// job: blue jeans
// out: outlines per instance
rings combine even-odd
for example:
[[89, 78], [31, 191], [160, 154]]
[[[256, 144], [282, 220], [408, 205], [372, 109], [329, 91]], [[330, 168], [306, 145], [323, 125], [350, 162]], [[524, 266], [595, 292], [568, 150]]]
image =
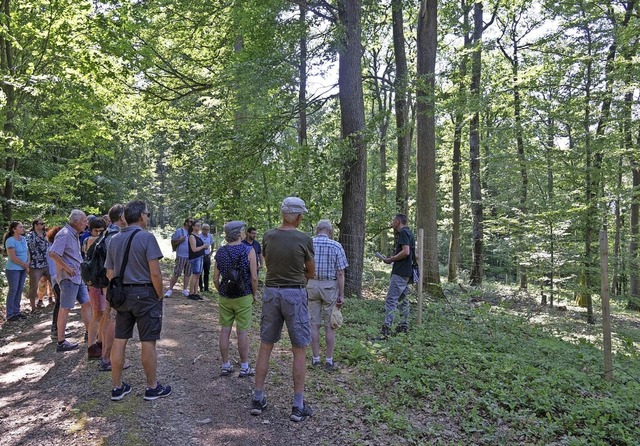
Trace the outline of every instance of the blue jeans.
[[20, 313], [20, 305], [22, 297], [25, 280], [27, 275], [26, 270], [22, 269], [23, 270], [5, 270], [8, 283], [9, 290], [6, 303], [7, 319]]
[[191, 268], [191, 274], [197, 275], [202, 273], [203, 265], [203, 257], [197, 257], [199, 258], [189, 260], [189, 261]]
[[384, 324], [390, 328], [393, 323], [396, 311], [399, 311], [401, 315], [401, 325], [407, 325], [409, 316], [409, 303], [407, 297], [409, 289], [410, 277], [403, 277], [393, 274], [392, 273], [385, 303], [385, 319]]

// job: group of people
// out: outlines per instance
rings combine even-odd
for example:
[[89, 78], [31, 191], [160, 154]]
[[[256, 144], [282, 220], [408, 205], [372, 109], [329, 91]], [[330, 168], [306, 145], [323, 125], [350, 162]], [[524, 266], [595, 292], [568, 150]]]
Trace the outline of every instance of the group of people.
[[[324, 369], [334, 372], [338, 367], [334, 361], [335, 331], [331, 324], [331, 314], [344, 303], [344, 273], [348, 265], [344, 249], [333, 237], [333, 226], [329, 220], [319, 220], [314, 238], [298, 230], [307, 209], [304, 201], [297, 197], [288, 197], [281, 204], [282, 224], [264, 233], [262, 247], [256, 240], [256, 229], [240, 221], [230, 221], [223, 226], [226, 244], [216, 250], [213, 283], [218, 292], [220, 329], [219, 344], [222, 360], [219, 373], [225, 377], [234, 373], [229, 354], [230, 335], [235, 322], [240, 359], [239, 377], [256, 376], [250, 412], [257, 417], [268, 407], [265, 386], [271, 354], [286, 324], [293, 355], [293, 400], [290, 421], [299, 422], [312, 415], [312, 409], [304, 398], [307, 346], [312, 346], [311, 368], [320, 366], [320, 329], [324, 324], [326, 343]], [[110, 370], [112, 375], [111, 399], [118, 402], [131, 392], [131, 386], [122, 380], [127, 343], [137, 325], [142, 351], [141, 355], [147, 383], [144, 400], [153, 400], [171, 394], [171, 386], [161, 384], [156, 377], [157, 362], [156, 343], [160, 338], [163, 309], [162, 299], [171, 297], [180, 275], [184, 275], [184, 296], [196, 300], [201, 299], [198, 290], [208, 291], [208, 267], [214, 245], [209, 226], [190, 218], [171, 236], [176, 259], [169, 287], [164, 293], [160, 261], [163, 256], [155, 236], [146, 230], [150, 220], [150, 213], [144, 201], [132, 201], [125, 206], [118, 204], [109, 209], [109, 224], [89, 222], [89, 235], [84, 246], [85, 251], [99, 241], [107, 244], [105, 267], [108, 280], [119, 278], [125, 300], [116, 308], [111, 308], [105, 296], [106, 289], [89, 290], [79, 277], [82, 254], [81, 234], [87, 225], [87, 216], [80, 210], [72, 211], [65, 226], [53, 228], [47, 233], [48, 244], [41, 244], [47, 253], [37, 259], [50, 262], [36, 277], [49, 274], [57, 295], [52, 332], [57, 338], [56, 350], [62, 352], [77, 349], [79, 344], [66, 341], [65, 332], [69, 311], [78, 301], [89, 340], [88, 354], [90, 358], [100, 349], [100, 370]], [[413, 258], [413, 236], [406, 226], [406, 217], [398, 213], [392, 224], [397, 233], [401, 233], [393, 256], [385, 259], [385, 263], [395, 263], [386, 304], [386, 317], [381, 334], [388, 335], [396, 308], [399, 304], [403, 315], [398, 331], [406, 331], [408, 311], [406, 295], [411, 275], [406, 275], [405, 264]], [[11, 223], [5, 242], [9, 258], [7, 269], [10, 286], [7, 313], [9, 321], [18, 313], [24, 277], [34, 263], [23, 236], [25, 230], [19, 222]], [[258, 299], [258, 275], [263, 259], [266, 267], [265, 283], [261, 295], [260, 345], [254, 369], [250, 366], [248, 332], [251, 326], [254, 301]]]

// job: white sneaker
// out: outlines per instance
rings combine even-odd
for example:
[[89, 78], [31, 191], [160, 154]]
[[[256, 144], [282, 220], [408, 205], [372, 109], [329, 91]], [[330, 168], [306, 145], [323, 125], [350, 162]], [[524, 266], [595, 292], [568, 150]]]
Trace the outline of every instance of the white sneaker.
[[188, 297], [190, 294], [188, 290], [184, 290], [183, 288], [182, 294], [186, 297]]
[[167, 291], [164, 295], [165, 298], [170, 298], [172, 294], [172, 290], [171, 289]]

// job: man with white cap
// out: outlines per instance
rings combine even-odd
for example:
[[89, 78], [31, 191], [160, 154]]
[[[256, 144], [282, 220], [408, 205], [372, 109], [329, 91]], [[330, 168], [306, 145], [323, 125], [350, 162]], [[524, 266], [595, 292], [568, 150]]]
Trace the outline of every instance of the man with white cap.
[[284, 323], [286, 323], [292, 346], [293, 358], [293, 376], [294, 398], [290, 420], [296, 422], [302, 421], [312, 415], [312, 410], [304, 400], [304, 389], [306, 366], [306, 350], [311, 340], [309, 316], [307, 302], [306, 282], [315, 276], [315, 267], [313, 241], [310, 236], [297, 230], [303, 218], [303, 214], [308, 212], [302, 199], [295, 197], [284, 198], [281, 208], [282, 222], [280, 227], [267, 231], [263, 239], [263, 253], [267, 270], [264, 290], [261, 323], [261, 342], [256, 364], [255, 386], [251, 411], [251, 415], [260, 415], [267, 406], [267, 400], [264, 394], [264, 385], [269, 367], [269, 359], [275, 343], [279, 341]]
[[320, 366], [320, 327], [324, 318], [326, 345], [325, 369], [332, 372], [337, 370], [337, 366], [332, 359], [335, 345], [335, 331], [331, 325], [331, 317], [335, 307], [340, 308], [344, 301], [344, 270], [349, 265], [342, 244], [333, 240], [333, 226], [329, 220], [320, 220], [316, 226], [316, 236], [313, 240], [315, 255], [316, 273], [314, 278], [309, 280], [307, 288], [308, 293], [312, 340], [311, 344], [312, 352], [312, 367]]

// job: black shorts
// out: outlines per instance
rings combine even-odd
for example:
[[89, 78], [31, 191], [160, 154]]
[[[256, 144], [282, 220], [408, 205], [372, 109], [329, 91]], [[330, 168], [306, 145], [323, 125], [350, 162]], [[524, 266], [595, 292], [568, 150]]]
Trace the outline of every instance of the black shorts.
[[159, 340], [162, 326], [163, 302], [159, 300], [153, 287], [132, 287], [124, 289], [126, 296], [124, 304], [118, 309], [116, 319], [115, 338], [120, 339], [128, 339], [132, 338], [134, 325], [137, 325], [140, 341], [152, 341]]

